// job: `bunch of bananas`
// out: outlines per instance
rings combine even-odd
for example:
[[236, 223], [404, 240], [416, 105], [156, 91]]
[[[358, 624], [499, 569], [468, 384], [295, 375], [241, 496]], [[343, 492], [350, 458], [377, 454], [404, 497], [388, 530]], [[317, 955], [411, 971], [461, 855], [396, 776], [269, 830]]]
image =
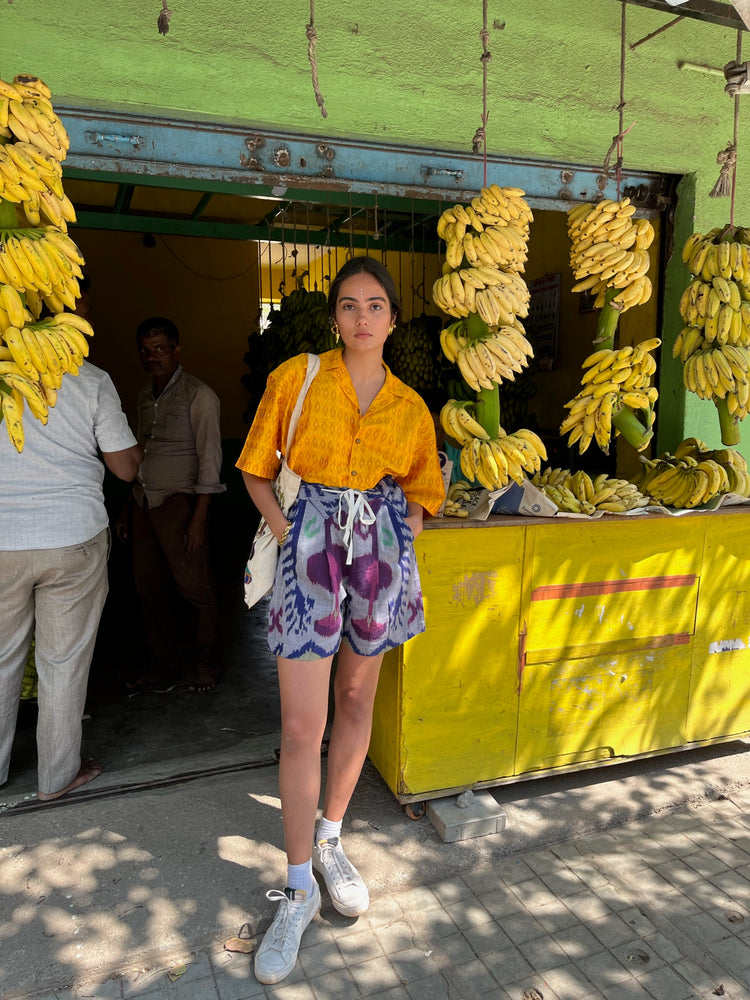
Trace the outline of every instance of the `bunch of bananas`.
[[0, 230], [0, 282], [24, 294], [26, 303], [36, 316], [40, 315], [43, 303], [53, 314], [61, 312], [67, 307], [73, 310], [80, 295], [79, 280], [83, 275], [80, 265], [84, 263], [84, 259], [73, 240], [65, 233], [52, 226], [34, 229], [24, 228]]
[[[695, 437], [688, 437], [679, 444], [673, 455], [666, 453], [660, 457], [667, 461], [673, 460], [686, 461], [691, 464], [695, 461], [699, 464], [703, 461], [710, 461], [722, 467], [727, 477], [727, 488], [720, 491], [750, 497], [750, 477], [746, 460], [739, 452], [732, 448], [711, 449], [704, 441]], [[644, 461], [644, 479], [649, 473], [650, 464]]]
[[580, 454], [584, 453], [594, 439], [602, 451], [607, 455], [612, 431], [612, 417], [623, 405], [644, 412], [649, 427], [655, 416], [653, 406], [658, 396], [658, 390], [649, 384], [657, 366], [650, 352], [662, 343], [658, 338], [652, 338], [634, 346], [626, 346], [618, 350], [605, 349], [594, 352], [585, 359], [582, 365], [585, 371], [580, 392], [564, 406], [570, 411], [560, 427], [561, 436], [569, 432], [568, 445], [578, 444]]
[[446, 499], [443, 510], [443, 516], [465, 518], [469, 516], [469, 511], [467, 505], [471, 500], [471, 486], [466, 480], [458, 480], [449, 486]]
[[667, 451], [654, 460], [641, 459], [644, 468], [638, 483], [643, 490], [647, 490], [654, 499], [668, 506], [680, 508], [691, 508], [707, 502], [719, 494], [732, 493], [746, 497], [750, 496], [750, 478], [745, 460], [741, 454], [732, 448], [711, 449], [705, 442], [695, 437], [689, 437], [680, 443], [673, 454]]
[[685, 351], [678, 352], [683, 361], [683, 380], [686, 387], [702, 399], [728, 399], [729, 413], [737, 415], [740, 420], [747, 414], [750, 397], [750, 380], [748, 376], [749, 356], [748, 349], [730, 344], [723, 344], [688, 353], [689, 345], [685, 345]]
[[447, 359], [457, 364], [465, 383], [476, 392], [481, 388], [490, 388], [504, 380], [514, 381], [516, 373], [520, 373], [528, 363], [528, 358], [533, 357], [533, 349], [526, 337], [523, 326], [517, 321], [512, 325], [489, 328], [487, 335], [474, 338], [470, 336], [462, 318], [442, 330], [440, 334], [440, 344]]
[[729, 491], [729, 481], [725, 469], [716, 462], [710, 459], [697, 460], [687, 456], [679, 459], [667, 454], [646, 462], [646, 471], [641, 483], [641, 488], [649, 493], [654, 500], [666, 506], [681, 509], [690, 509], [707, 502], [717, 495]]
[[439, 416], [439, 422], [446, 435], [461, 445], [469, 444], [475, 437], [485, 440], [489, 440], [490, 436], [470, 411], [476, 406], [474, 401], [450, 399], [442, 407]]
[[336, 341], [331, 329], [326, 293], [320, 291], [309, 291], [300, 285], [282, 297], [278, 307], [270, 310], [265, 327], [254, 330], [248, 337], [248, 349], [243, 358], [250, 371], [240, 378], [249, 395], [248, 407], [243, 417], [249, 424], [252, 420], [265, 388], [268, 374], [286, 360], [302, 353], [322, 353], [333, 348]]
[[473, 313], [478, 313], [489, 326], [512, 325], [516, 317], [525, 317], [528, 313], [529, 292], [525, 282], [520, 276], [512, 272], [506, 272], [484, 265], [480, 267], [463, 268], [452, 270], [438, 279], [433, 287], [433, 302], [445, 313], [458, 317], [465, 317]]
[[485, 488], [492, 491], [503, 488], [510, 478], [521, 485], [527, 477], [526, 473], [532, 475], [540, 469], [542, 461], [548, 457], [542, 440], [532, 431], [523, 429], [505, 435], [501, 428], [497, 438], [491, 438], [483, 431], [483, 437], [474, 437], [462, 447], [460, 458], [461, 471], [470, 482], [477, 481]]
[[69, 136], [52, 106], [50, 89], [38, 77], [17, 74], [12, 83], [0, 79], [0, 137], [11, 141], [0, 149], [0, 198], [18, 205], [26, 223], [33, 227], [39, 226], [43, 219], [63, 231], [67, 231], [67, 222], [75, 222], [75, 212], [72, 204], [64, 192], [61, 177], [61, 163], [66, 157], [69, 146]]
[[301, 352], [321, 353], [335, 346], [335, 338], [331, 330], [327, 296], [323, 291], [309, 291], [302, 287], [297, 287], [282, 298], [277, 311], [272, 311], [269, 317], [269, 324], [264, 335], [276, 340], [280, 355], [278, 363]]
[[614, 513], [623, 513], [648, 506], [650, 498], [643, 494], [634, 483], [627, 480], [610, 478], [605, 472], [593, 477], [583, 470], [572, 472], [568, 469], [556, 468], [548, 468], [532, 478], [532, 483], [544, 492], [561, 510], [592, 515], [598, 510]]
[[458, 204], [442, 213], [437, 226], [438, 235], [446, 241], [446, 259], [442, 274], [433, 285], [433, 301], [443, 312], [461, 318], [476, 312], [489, 326], [512, 325], [517, 316], [524, 317], [528, 314], [529, 291], [521, 275], [525, 268], [529, 228], [533, 215], [519, 188], [502, 188], [494, 184], [484, 188], [466, 207]]
[[528, 408], [529, 400], [537, 393], [538, 388], [531, 373], [528, 369], [522, 377], [512, 382], [506, 382], [500, 388], [499, 396], [500, 414], [500, 423], [509, 426], [516, 426], [525, 422], [528, 416]]
[[692, 233], [683, 247], [682, 257], [694, 277], [682, 295], [679, 308], [685, 326], [676, 339], [672, 354], [683, 362], [683, 379], [686, 387], [703, 399], [726, 400], [728, 412], [741, 421], [747, 415], [750, 404], [750, 235], [746, 229], [714, 228], [708, 234]]
[[55, 405], [57, 394], [66, 373], [77, 375], [79, 368], [89, 351], [86, 335], [93, 336], [93, 329], [87, 320], [72, 313], [62, 313], [34, 321], [26, 309], [15, 315], [19, 303], [11, 301], [11, 294], [16, 292], [7, 285], [0, 285], [0, 300], [17, 322], [4, 327], [0, 319], [0, 403], [9, 435], [18, 450], [22, 452], [24, 441], [22, 414], [24, 401], [34, 417], [46, 425], [49, 407]]
[[438, 377], [437, 366], [439, 355], [437, 344], [441, 322], [438, 317], [423, 314], [404, 323], [398, 323], [385, 344], [384, 359], [395, 375], [420, 394], [427, 394], [435, 385]]
[[[95, 332], [86, 320], [65, 309], [75, 309], [84, 259], [74, 241], [67, 234], [67, 221], [73, 221], [76, 215], [62, 188], [60, 164], [67, 152], [68, 138], [51, 105], [49, 88], [37, 77], [18, 75], [12, 83], [0, 80], [0, 408], [10, 439], [19, 452], [24, 446], [23, 407], [44, 424], [66, 373], [76, 374], [89, 350], [86, 338]], [[42, 214], [48, 224], [40, 224]]]
[[587, 203], [575, 206], [568, 213], [568, 234], [571, 241], [570, 262], [577, 283], [573, 287], [574, 292], [588, 291], [596, 295], [595, 308], [603, 308], [608, 289], [619, 289], [618, 294], [611, 299], [611, 307], [620, 312], [649, 301], [653, 286], [647, 275], [650, 265], [649, 248], [654, 238], [654, 228], [647, 219], [632, 220], [636, 210], [627, 197], [619, 201], [603, 200], [595, 204]]

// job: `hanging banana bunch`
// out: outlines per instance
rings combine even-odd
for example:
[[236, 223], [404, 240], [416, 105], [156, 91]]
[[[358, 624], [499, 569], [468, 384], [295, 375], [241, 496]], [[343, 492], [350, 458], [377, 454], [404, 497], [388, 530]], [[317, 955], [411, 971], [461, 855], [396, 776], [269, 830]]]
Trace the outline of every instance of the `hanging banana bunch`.
[[673, 356], [682, 360], [684, 386], [700, 398], [713, 400], [718, 410], [722, 442], [727, 446], [740, 442], [739, 424], [747, 415], [750, 405], [750, 234], [744, 227], [712, 229], [708, 234], [692, 233], [683, 247], [682, 258], [694, 276], [681, 297], [679, 308], [684, 325], [673, 346]]
[[574, 292], [588, 291], [596, 296], [594, 306], [600, 309], [604, 307], [607, 291], [613, 288], [617, 293], [608, 300], [612, 309], [622, 312], [634, 306], [645, 304], [652, 294], [652, 285], [647, 273], [650, 266], [649, 248], [655, 236], [652, 224], [646, 219], [631, 219], [636, 210], [627, 197], [620, 201], [604, 200], [595, 204], [585, 203], [574, 207], [568, 214], [568, 234], [571, 241], [570, 262], [577, 283], [572, 287]]
[[443, 329], [439, 340], [446, 359], [456, 364], [466, 385], [477, 394], [477, 401], [450, 399], [442, 408], [439, 419], [446, 435], [460, 446], [460, 468], [468, 483], [477, 482], [488, 490], [498, 490], [512, 480], [520, 483], [539, 470], [547, 450], [538, 435], [526, 428], [507, 434], [500, 425], [499, 385], [511, 381], [527, 367], [533, 352], [520, 319], [528, 315], [529, 291], [521, 273], [525, 270], [529, 229], [533, 216], [521, 189], [492, 186], [483, 188], [468, 206], [456, 205], [443, 212], [438, 222], [437, 233], [446, 243], [446, 261], [442, 273], [433, 286], [433, 302], [457, 320]]
[[577, 445], [582, 455], [593, 441], [608, 455], [611, 437], [621, 433], [637, 450], [643, 450], [651, 440], [658, 390], [649, 384], [657, 364], [649, 354], [662, 342], [655, 338], [633, 347], [614, 350], [614, 340], [620, 313], [649, 301], [653, 286], [647, 274], [650, 264], [649, 248], [654, 240], [654, 228], [647, 219], [632, 220], [636, 208], [625, 198], [619, 201], [607, 200], [575, 206], [568, 212], [568, 234], [571, 241], [570, 262], [576, 282], [573, 292], [588, 291], [595, 295], [594, 307], [602, 310], [597, 328], [596, 343], [603, 345], [583, 362], [582, 389], [565, 405], [570, 411], [560, 427], [560, 434], [569, 434], [568, 446]]
[[457, 364], [462, 377], [468, 386], [477, 392], [481, 389], [490, 389], [504, 381], [515, 381], [515, 373], [521, 373], [528, 364], [528, 359], [533, 357], [533, 350], [520, 323], [511, 326], [489, 327], [486, 333], [482, 331], [479, 336], [472, 336], [470, 324], [464, 319], [460, 319], [441, 330], [440, 343], [446, 359]]
[[521, 275], [525, 268], [529, 229], [533, 216], [520, 188], [500, 188], [495, 184], [485, 188], [466, 207], [458, 204], [442, 213], [437, 226], [438, 236], [446, 241], [446, 260], [443, 274], [433, 285], [433, 301], [444, 312], [459, 318], [478, 313], [488, 326], [513, 325], [517, 317], [525, 317], [528, 313], [529, 291]]
[[578, 443], [579, 453], [583, 454], [594, 439], [604, 454], [608, 454], [612, 434], [620, 432], [613, 424], [615, 417], [625, 408], [638, 413], [644, 425], [650, 429], [655, 419], [654, 405], [659, 391], [649, 383], [658, 366], [650, 353], [662, 343], [658, 338], [652, 338], [633, 347], [627, 346], [619, 350], [603, 349], [592, 353], [583, 362], [582, 389], [564, 406], [570, 411], [560, 427], [560, 434], [568, 434], [568, 446]]
[[406, 323], [398, 323], [386, 342], [384, 354], [384, 359], [395, 375], [412, 388], [424, 396], [432, 390], [438, 379], [438, 363], [440, 355], [438, 343], [438, 333], [441, 325], [439, 318], [424, 314], [413, 317]]
[[239, 379], [249, 394], [248, 407], [242, 418], [248, 423], [252, 421], [266, 386], [268, 374], [286, 360], [300, 353], [322, 353], [335, 347], [335, 339], [331, 330], [326, 293], [320, 290], [308, 291], [301, 283], [288, 294], [282, 297], [278, 307], [271, 309], [265, 326], [261, 329], [260, 324], [248, 337], [248, 349], [243, 359], [249, 370]]
[[74, 208], [62, 189], [62, 164], [69, 146], [68, 136], [51, 103], [49, 88], [37, 76], [17, 75], [12, 83], [0, 80], [0, 412], [11, 440], [20, 453], [24, 443], [23, 416], [26, 410], [45, 424], [65, 374], [76, 375], [89, 351], [86, 337], [94, 334], [90, 323], [72, 312], [80, 295], [79, 280], [84, 259], [75, 243], [67, 234], [67, 223], [76, 221]]

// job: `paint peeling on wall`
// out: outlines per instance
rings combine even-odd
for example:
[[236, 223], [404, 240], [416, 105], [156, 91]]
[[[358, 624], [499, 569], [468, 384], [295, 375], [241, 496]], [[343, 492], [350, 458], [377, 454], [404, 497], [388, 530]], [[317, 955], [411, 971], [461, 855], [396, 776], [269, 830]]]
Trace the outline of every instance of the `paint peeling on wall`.
[[452, 603], [462, 605], [473, 605], [477, 607], [487, 599], [495, 597], [497, 577], [496, 572], [478, 572], [466, 574], [458, 583], [454, 584]]
[[718, 653], [744, 649], [748, 648], [746, 643], [740, 639], [727, 639], [710, 643], [709, 648], [709, 653]]

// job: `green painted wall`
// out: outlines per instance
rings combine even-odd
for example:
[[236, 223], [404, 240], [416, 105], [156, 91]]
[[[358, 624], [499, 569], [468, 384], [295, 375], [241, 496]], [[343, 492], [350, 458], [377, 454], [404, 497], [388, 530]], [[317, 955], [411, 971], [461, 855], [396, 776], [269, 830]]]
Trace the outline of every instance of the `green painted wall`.
[[[343, 137], [467, 151], [481, 118], [481, 0], [384, 0], [366, 5], [350, 0], [318, 0], [315, 6], [318, 74], [329, 117], [324, 120], [314, 99], [305, 32], [310, 6], [303, 1], [171, 0], [172, 22], [166, 37], [156, 32], [160, 0], [126, 0], [94, 4], [71, 0], [15, 0], [0, 7], [0, 77], [29, 71], [45, 78], [58, 105], [92, 106], [282, 129], [333, 138]], [[488, 146], [490, 153], [601, 165], [618, 126], [621, 6], [617, 0], [489, 0], [490, 45]], [[686, 18], [627, 54], [625, 80], [626, 167], [685, 175], [676, 221], [678, 237], [729, 221], [729, 202], [707, 197], [718, 175], [716, 155], [732, 137], [733, 100], [724, 93], [724, 76], [686, 69], [685, 62], [721, 67], [736, 55], [736, 32]], [[684, 430], [718, 444], [718, 425], [711, 405], [682, 397], [678, 370], [665, 362], [665, 400], [672, 409], [661, 420], [660, 447], [674, 447]], [[750, 128], [750, 98], [741, 98], [739, 181], [736, 222], [750, 224], [749, 160], [742, 159]], [[675, 259], [668, 266], [663, 322], [667, 348], [678, 330], [677, 297], [688, 280], [686, 271]], [[663, 13], [627, 5], [627, 41], [630, 46], [677, 16], [666, 4]]]

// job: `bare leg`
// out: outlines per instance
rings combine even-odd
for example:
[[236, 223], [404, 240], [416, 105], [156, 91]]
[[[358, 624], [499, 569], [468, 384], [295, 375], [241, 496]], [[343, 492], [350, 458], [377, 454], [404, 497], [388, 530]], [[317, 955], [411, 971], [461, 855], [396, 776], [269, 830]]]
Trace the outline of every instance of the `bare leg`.
[[335, 711], [327, 759], [327, 776], [323, 815], [332, 822], [342, 820], [357, 783], [368, 751], [371, 733], [373, 707], [383, 655], [368, 657], [358, 655], [349, 646], [341, 645], [334, 684]]
[[321, 744], [327, 720], [329, 683], [332, 657], [316, 661], [294, 660], [279, 657], [277, 661], [281, 701], [281, 749], [279, 771], [279, 784], [287, 859], [290, 864], [301, 864], [310, 860], [321, 784]]

